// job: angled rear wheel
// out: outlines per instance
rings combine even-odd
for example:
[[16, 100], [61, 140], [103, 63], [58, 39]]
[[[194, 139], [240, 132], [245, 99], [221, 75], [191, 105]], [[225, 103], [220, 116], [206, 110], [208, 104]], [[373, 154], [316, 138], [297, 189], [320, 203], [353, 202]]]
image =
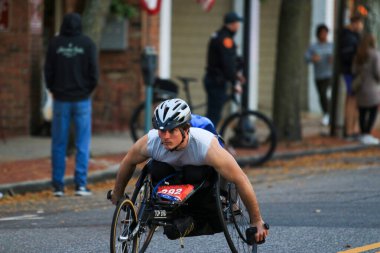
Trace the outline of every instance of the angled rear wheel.
[[137, 218], [139, 222], [139, 230], [137, 235], [136, 252], [142, 253], [145, 252], [153, 236], [157, 226], [150, 224], [149, 220], [152, 213], [149, 208], [149, 204], [151, 196], [152, 191], [152, 187], [151, 182], [147, 173], [143, 171], [140, 176], [132, 196], [132, 201], [136, 208]]
[[236, 187], [233, 183], [228, 183], [227, 192], [227, 196], [221, 196], [220, 192], [219, 181], [220, 175], [217, 175], [218, 179], [215, 185], [215, 193], [217, 205], [219, 219], [221, 223], [225, 237], [231, 251], [235, 253], [247, 252], [252, 253], [254, 249], [255, 245], [248, 245], [245, 235], [245, 231], [250, 225], [250, 220], [248, 212], [245, 206], [237, 193]]
[[137, 237], [134, 235], [137, 224], [137, 216], [134, 207], [133, 203], [128, 199], [123, 199], [117, 206], [114, 212], [111, 229], [110, 242], [110, 253], [121, 253], [138, 252], [134, 248], [134, 246], [137, 242]]

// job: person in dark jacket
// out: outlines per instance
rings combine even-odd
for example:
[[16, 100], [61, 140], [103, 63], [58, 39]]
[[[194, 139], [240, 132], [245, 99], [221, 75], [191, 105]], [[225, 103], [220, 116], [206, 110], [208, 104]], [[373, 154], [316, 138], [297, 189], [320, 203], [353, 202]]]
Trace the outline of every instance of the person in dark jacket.
[[71, 119], [74, 121], [75, 129], [76, 163], [74, 179], [76, 187], [76, 195], [83, 196], [91, 195], [91, 191], [87, 187], [87, 175], [90, 150], [91, 130], [91, 119], [92, 105], [90, 97], [96, 86], [98, 81], [98, 70], [97, 51], [94, 42], [88, 37], [82, 34], [82, 27], [81, 16], [76, 13], [65, 14], [59, 35], [52, 39], [48, 47], [45, 63], [45, 81], [54, 98], [53, 107], [52, 138], [52, 181], [55, 196], [64, 196], [64, 183], [66, 148], [68, 141], [68, 137]]
[[241, 87], [237, 80], [241, 83], [245, 82], [244, 76], [240, 74], [238, 67], [237, 47], [233, 39], [234, 35], [238, 30], [243, 19], [234, 12], [229, 12], [224, 17], [224, 23], [223, 27], [211, 36], [208, 46], [207, 60], [206, 73], [204, 79], [204, 84], [207, 95], [207, 110], [206, 117], [212, 121], [216, 128], [220, 120], [223, 106], [227, 98], [227, 94], [228, 88], [232, 86], [237, 92], [241, 92]]
[[346, 87], [345, 117], [345, 134], [348, 139], [354, 139], [357, 134], [358, 130], [358, 116], [355, 95], [352, 89], [352, 81], [354, 77], [352, 70], [352, 66], [354, 57], [356, 53], [357, 48], [360, 41], [360, 34], [363, 29], [363, 20], [361, 16], [356, 15], [350, 18], [350, 23], [347, 27], [343, 29], [342, 34], [342, 41], [340, 51], [341, 72], [342, 72]]

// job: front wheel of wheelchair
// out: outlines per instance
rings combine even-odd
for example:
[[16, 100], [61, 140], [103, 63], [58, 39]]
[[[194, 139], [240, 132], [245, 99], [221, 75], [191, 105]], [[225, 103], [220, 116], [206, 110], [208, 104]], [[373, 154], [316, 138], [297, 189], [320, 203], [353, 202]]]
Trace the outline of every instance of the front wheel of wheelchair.
[[224, 122], [219, 132], [225, 143], [225, 148], [234, 156], [238, 154], [241, 149], [254, 149], [254, 151], [251, 155], [250, 161], [251, 165], [259, 165], [271, 158], [276, 148], [277, 142], [276, 130], [271, 120], [266, 116], [260, 112], [256, 111], [249, 111], [251, 110], [240, 113], [235, 113], [229, 116]]
[[137, 237], [133, 235], [134, 230], [137, 225], [137, 217], [133, 203], [128, 199], [124, 199], [118, 204], [114, 212], [111, 229], [110, 242], [110, 253], [117, 253], [138, 252], [134, 248], [137, 242]]
[[246, 238], [245, 233], [246, 229], [250, 227], [250, 220], [248, 211], [244, 204], [240, 198], [237, 192], [236, 186], [232, 183], [228, 183], [227, 192], [227, 196], [221, 197], [219, 187], [216, 187], [216, 198], [218, 214], [223, 230], [226, 239], [231, 251], [235, 253], [247, 252], [251, 253], [256, 251], [256, 245], [249, 245]]
[[132, 196], [132, 201], [134, 204], [138, 218], [140, 226], [137, 236], [137, 243], [136, 252], [142, 253], [145, 252], [152, 238], [157, 226], [149, 224], [149, 202], [151, 197], [152, 189], [151, 181], [149, 179], [149, 175], [144, 170], [140, 176], [136, 184], [136, 186]]

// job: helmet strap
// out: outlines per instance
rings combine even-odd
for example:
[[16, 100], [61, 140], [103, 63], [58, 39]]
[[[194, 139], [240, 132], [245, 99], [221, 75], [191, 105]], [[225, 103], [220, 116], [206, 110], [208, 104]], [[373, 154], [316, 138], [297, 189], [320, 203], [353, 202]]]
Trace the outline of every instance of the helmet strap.
[[182, 138], [181, 142], [175, 147], [169, 150], [170, 152], [177, 151], [179, 146], [185, 141], [185, 135], [184, 130], [180, 127], [179, 126], [180, 133], [181, 131]]

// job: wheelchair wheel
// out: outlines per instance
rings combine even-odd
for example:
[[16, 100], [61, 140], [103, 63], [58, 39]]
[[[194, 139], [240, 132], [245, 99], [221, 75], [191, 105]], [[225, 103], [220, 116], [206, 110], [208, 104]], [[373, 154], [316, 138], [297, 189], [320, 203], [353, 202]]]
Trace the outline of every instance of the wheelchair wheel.
[[245, 206], [241, 200], [237, 193], [236, 186], [230, 182], [228, 185], [228, 192], [226, 198], [221, 197], [220, 193], [219, 184], [220, 175], [217, 175], [218, 179], [215, 185], [215, 191], [218, 213], [219, 218], [222, 226], [225, 237], [230, 248], [231, 252], [237, 253], [246, 252], [252, 253], [256, 251], [255, 245], [248, 245], [246, 239], [245, 235], [245, 231], [250, 225], [250, 220], [248, 212]]
[[132, 201], [135, 206], [140, 226], [137, 236], [136, 248], [137, 252], [141, 253], [145, 252], [152, 238], [156, 228], [156, 226], [149, 223], [150, 214], [149, 209], [148, 203], [150, 200], [152, 189], [151, 183], [147, 174], [145, 170], [143, 170], [137, 183], [134, 191], [132, 197]]
[[256, 151], [252, 154], [251, 165], [259, 165], [271, 158], [275, 150], [277, 142], [276, 131], [270, 119], [260, 112], [254, 111], [245, 111], [242, 113], [236, 113], [229, 116], [224, 122], [219, 132], [223, 139], [224, 140], [226, 149], [234, 156], [239, 152], [239, 149], [253, 149]]
[[135, 244], [137, 243], [137, 237], [132, 235], [132, 233], [137, 224], [137, 218], [133, 203], [129, 199], [125, 199], [119, 203], [116, 208], [113, 217], [111, 229], [110, 244], [110, 253], [115, 253], [138, 252], [133, 249]]
[[[133, 140], [136, 141], [143, 136], [144, 136], [145, 132], [145, 102], [143, 102], [134, 110], [132, 116], [130, 120], [130, 129], [131, 135]], [[155, 98], [152, 104], [152, 108], [151, 113], [152, 111], [152, 117], [155, 107], [161, 102], [165, 99]]]

